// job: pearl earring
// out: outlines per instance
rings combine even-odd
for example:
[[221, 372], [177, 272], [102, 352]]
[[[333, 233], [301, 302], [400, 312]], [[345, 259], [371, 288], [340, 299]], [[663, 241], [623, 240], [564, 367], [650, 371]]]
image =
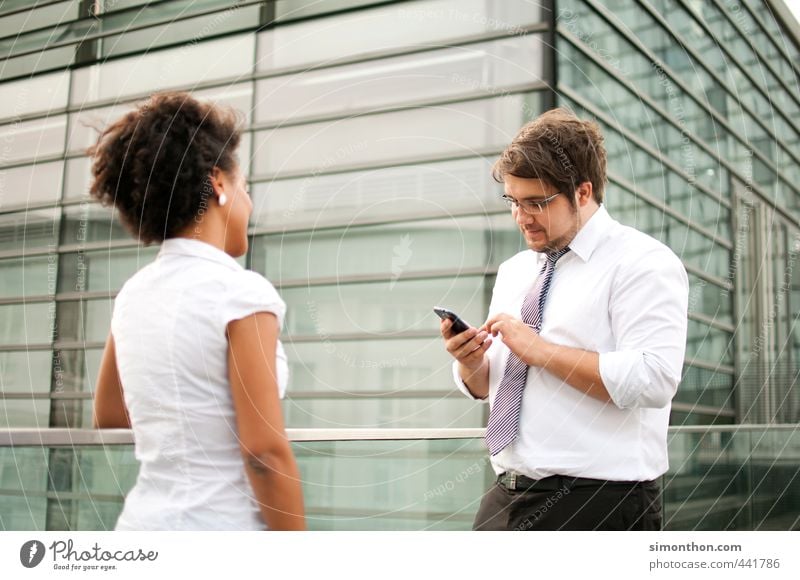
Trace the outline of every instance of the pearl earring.
[[220, 195], [218, 199], [219, 206], [224, 206], [227, 202], [227, 198], [225, 194], [224, 193]]

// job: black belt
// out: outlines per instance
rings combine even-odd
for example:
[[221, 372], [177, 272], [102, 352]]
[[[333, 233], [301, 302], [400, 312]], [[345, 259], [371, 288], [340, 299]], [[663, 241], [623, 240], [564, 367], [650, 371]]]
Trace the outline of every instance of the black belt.
[[497, 483], [509, 490], [542, 491], [552, 491], [565, 490], [580, 487], [594, 487], [598, 488], [608, 486], [625, 486], [629, 487], [654, 485], [656, 481], [616, 481], [557, 475], [551, 476], [538, 480], [519, 474], [508, 472], [504, 472], [497, 477]]

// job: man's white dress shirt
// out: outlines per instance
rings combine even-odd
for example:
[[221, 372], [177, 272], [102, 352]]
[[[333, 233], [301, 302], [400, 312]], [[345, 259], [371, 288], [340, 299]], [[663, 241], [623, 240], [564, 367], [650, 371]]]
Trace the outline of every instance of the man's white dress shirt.
[[[651, 237], [612, 219], [602, 205], [578, 232], [567, 254], [558, 261], [544, 309], [541, 337], [551, 343], [599, 353], [599, 371], [613, 402], [603, 403], [566, 384], [550, 372], [537, 367], [529, 367], [516, 440], [490, 460], [496, 473], [516, 472], [538, 480], [552, 474], [620, 481], [651, 480], [663, 474], [668, 468], [666, 437], [671, 402], [681, 378], [687, 336], [688, 276], [679, 258], [665, 245]], [[499, 268], [488, 317], [504, 312], [518, 318], [525, 295], [533, 288], [545, 256], [528, 249], [505, 261]], [[510, 351], [497, 335], [486, 354], [489, 360], [489, 405], [494, 401]], [[474, 399], [458, 375], [458, 362], [453, 363], [453, 375], [459, 389]]]
[[[117, 530], [257, 530], [266, 528], [246, 474], [240, 449], [228, 372], [226, 324], [259, 311], [274, 313], [282, 325], [286, 306], [272, 285], [259, 274], [243, 269], [232, 257], [205, 242], [175, 237], [164, 242], [156, 260], [130, 278], [116, 297], [111, 326], [116, 348], [117, 363], [135, 440], [135, 454], [140, 464], [138, 477], [116, 525]], [[289, 375], [285, 354], [279, 341], [276, 356], [280, 395], [284, 394]]]

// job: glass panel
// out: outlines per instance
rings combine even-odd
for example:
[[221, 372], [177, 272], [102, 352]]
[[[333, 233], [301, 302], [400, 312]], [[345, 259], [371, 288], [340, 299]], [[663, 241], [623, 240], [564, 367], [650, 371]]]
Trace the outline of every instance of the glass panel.
[[48, 208], [8, 214], [0, 214], [0, 250], [15, 250], [23, 253], [23, 249], [29, 249], [56, 246], [58, 238], [58, 229], [59, 217], [58, 208]]
[[[95, 144], [100, 133], [104, 128], [133, 109], [138, 102], [116, 103], [111, 106], [82, 109], [70, 115], [70, 133], [68, 139], [67, 152], [72, 153], [82, 153], [89, 147]], [[223, 105], [231, 106], [243, 113], [245, 124], [250, 122], [251, 117], [250, 113], [252, 106], [252, 82], [246, 82], [222, 87], [191, 92], [193, 96], [201, 100], [208, 100]], [[83, 192], [87, 188], [83, 183], [76, 181], [74, 186], [67, 189]], [[88, 162], [84, 162], [86, 172], [88, 176]], [[79, 160], [69, 160], [77, 163]]]
[[104, 291], [116, 291], [123, 285], [126, 280], [142, 267], [151, 262], [158, 253], [158, 247], [113, 249], [61, 254], [59, 273], [59, 292]]
[[484, 276], [462, 276], [457, 278], [450, 278], [357, 284], [343, 284], [282, 289], [281, 293], [288, 306], [288, 311], [285, 329], [290, 334], [385, 333], [415, 331], [428, 331], [438, 334], [438, 320], [432, 311], [434, 305], [448, 305], [468, 321], [477, 321], [485, 316], [484, 293]]
[[[131, 24], [141, 26], [149, 23], [168, 22], [166, 24], [106, 37], [102, 41], [101, 57], [106, 58], [144, 50], [151, 51], [163, 45], [170, 45], [183, 42], [185, 49], [209, 37], [220, 35], [258, 26], [261, 6], [255, 5], [225, 9], [225, 4], [233, 5], [237, 2], [214, 0], [179, 0], [160, 5], [153, 8], [103, 16], [102, 23], [104, 31], [126, 31]], [[193, 18], [189, 17], [193, 13], [207, 10], [219, 7], [219, 12]]]
[[378, 4], [381, 0], [328, 0], [324, 3], [321, 3], [317, 0], [277, 0], [275, 3], [276, 22], [280, 22], [319, 15], [328, 12], [367, 6], [371, 4]]
[[90, 163], [90, 159], [86, 157], [80, 157], [76, 158], [66, 159], [64, 194], [63, 196], [65, 200], [84, 198], [88, 199], [88, 194], [91, 176]]
[[307, 71], [289, 76], [270, 77], [257, 82], [258, 101], [256, 111], [257, 121], [278, 123], [326, 114], [341, 116], [367, 107], [375, 109], [393, 104], [406, 106], [409, 102], [479, 93], [492, 93], [496, 95], [516, 86], [542, 81], [543, 48], [541, 38], [533, 34], [501, 40], [365, 62], [338, 67]]
[[[48, 474], [47, 465], [48, 449], [42, 448], [1, 447], [0, 452], [0, 503], [4, 508], [0, 511], [0, 530], [44, 530], [46, 521], [46, 499], [43, 495], [47, 488]], [[0, 421], [4, 415], [0, 410]]]
[[256, 173], [319, 172], [320, 165], [328, 170], [354, 165], [387, 163], [409, 158], [449, 155], [475, 155], [476, 151], [502, 149], [523, 123], [525, 112], [540, 110], [540, 95], [533, 95], [533, 107], [521, 94], [507, 97], [480, 100], [435, 107], [415, 109], [277, 129], [257, 132], [254, 164]]
[[708, 237], [621, 188], [613, 188], [606, 196], [604, 202], [611, 216], [624, 224], [635, 228], [659, 240], [670, 247], [686, 263], [702, 269], [708, 273], [724, 279], [728, 278], [730, 265], [730, 251]]
[[401, 222], [383, 225], [264, 236], [254, 239], [252, 267], [274, 282], [285, 280], [312, 280], [327, 277], [341, 277], [359, 275], [384, 275], [393, 282], [401, 280], [404, 272], [429, 271], [433, 273], [446, 269], [484, 268], [501, 262], [525, 248], [524, 243], [510, 216], [504, 213], [493, 216], [412, 222]]
[[55, 302], [43, 303], [0, 305], [0, 345], [20, 345], [44, 343], [49, 343], [52, 339], [55, 314]]
[[0, 81], [22, 77], [28, 78], [37, 73], [54, 70], [63, 70], [68, 66], [73, 63], [75, 55], [75, 45], [70, 45], [62, 48], [48, 50], [3, 60], [3, 65], [0, 69]]
[[69, 341], [104, 342], [108, 336], [113, 306], [113, 300], [96, 300], [66, 301], [59, 302], [57, 308], [58, 316], [57, 341]]
[[486, 459], [486, 453], [481, 440], [452, 440], [416, 441], [327, 442], [295, 443], [294, 447], [304, 484], [304, 494], [310, 529], [329, 530], [463, 530], [470, 529], [480, 498], [495, 477]]
[[474, 402], [459, 394], [454, 396], [438, 398], [401, 398], [391, 395], [375, 397], [362, 396], [338, 399], [293, 399], [289, 398], [282, 403], [286, 426], [294, 428], [401, 428], [482, 427], [485, 423], [483, 406]]
[[664, 530], [737, 530], [753, 529], [749, 510], [755, 502], [774, 498], [750, 496], [751, 443], [749, 431], [732, 432], [712, 432], [705, 433], [672, 433], [669, 440], [669, 471], [664, 477]]
[[333, 223], [348, 224], [353, 222], [354, 217], [364, 219], [388, 218], [394, 221], [410, 215], [448, 214], [454, 211], [473, 211], [478, 212], [506, 210], [501, 200], [502, 186], [493, 181], [490, 175], [490, 165], [485, 159], [473, 158], [323, 175], [313, 174], [303, 177], [254, 183], [252, 194], [255, 209], [250, 221], [258, 227], [270, 227], [279, 228], [298, 223], [316, 227]]
[[719, 408], [732, 409], [734, 402], [734, 375], [691, 366], [685, 366], [684, 374], [674, 401], [696, 405], [701, 405]]
[[0, 352], [0, 391], [11, 393], [42, 393], [50, 391], [51, 379], [51, 369], [52, 353], [48, 351], [14, 351]]
[[[465, 38], [500, 32], [517, 33], [524, 27], [542, 21], [541, 10], [538, 4], [520, 0], [487, 3], [482, 0], [436, 0], [423, 3], [389, 5], [274, 28], [259, 34], [257, 66], [259, 71], [296, 67], [311, 63], [358, 57], [362, 57], [366, 54], [396, 51], [406, 48], [438, 46]], [[366, 29], [372, 34], [363, 34]]]
[[[91, 348], [82, 349], [54, 349], [53, 353], [54, 359], [54, 369], [56, 376], [56, 388], [64, 392], [94, 392], [99, 368], [104, 348], [89, 349]], [[106, 333], [102, 340], [104, 341], [108, 334], [109, 329], [105, 328]], [[91, 400], [85, 403], [91, 408]], [[87, 427], [91, 425], [91, 419], [86, 423]]]
[[[287, 395], [289, 398], [314, 396], [320, 398], [346, 398], [350, 401], [372, 394], [379, 394], [388, 398], [395, 396], [418, 396], [420, 401], [424, 393], [455, 395], [456, 400], [463, 396], [455, 387], [452, 377], [452, 358], [446, 353], [441, 337], [413, 339], [357, 340], [350, 341], [333, 340], [321, 335], [319, 342], [293, 342], [284, 344], [289, 362], [291, 379]], [[430, 326], [436, 328], [436, 319], [432, 319]], [[388, 405], [386, 401], [374, 403]], [[474, 322], [481, 320], [481, 315]]]
[[[293, 442], [293, 448], [301, 472], [309, 528], [313, 530], [469, 530], [480, 499], [494, 478], [482, 439], [417, 440]], [[800, 474], [797, 453], [800, 448], [800, 436], [795, 429], [749, 429], [743, 425], [732, 432], [706, 427], [696, 431], [671, 429], [668, 441], [670, 470], [662, 477], [665, 530], [789, 530], [795, 528], [800, 514], [800, 492], [794, 483]], [[51, 510], [66, 519], [56, 522], [66, 529], [111, 529], [121, 506], [122, 496], [132, 488], [138, 471], [131, 445], [100, 448], [44, 449], [40, 448], [0, 448], [0, 502], [5, 508], [0, 515], [0, 529], [44, 529], [46, 507], [43, 495], [50, 479], [53, 488]], [[83, 505], [71, 510], [74, 502], [61, 493], [77, 492]]]
[[49, 424], [50, 404], [49, 400], [19, 399], [0, 399], [0, 429], [29, 427], [27, 428], [48, 428]]
[[686, 355], [687, 359], [696, 359], [712, 365], [716, 364], [733, 365], [733, 335], [729, 332], [714, 328], [694, 320], [689, 320]]
[[[20, 12], [0, 18], [0, 30], [4, 36], [12, 32], [15, 36], [32, 30], [54, 26], [60, 23], [69, 21], [78, 17], [79, 0], [70, 0], [65, 2], [54, 2], [42, 7]], [[30, 0], [23, 2], [3, 2], [0, 12], [16, 7], [20, 8], [26, 5], [32, 9]]]
[[690, 289], [689, 298], [689, 313], [698, 313], [710, 317], [714, 320], [728, 324], [733, 324], [732, 309], [732, 300], [731, 293], [726, 289], [706, 281], [692, 274], [689, 274]]
[[[69, 81], [69, 70], [56, 73], [37, 76], [18, 81], [9, 82], [0, 84], [0, 101], [4, 104], [3, 109], [0, 113], [0, 118], [12, 117], [16, 118], [35, 113], [53, 111], [67, 106]], [[21, 15], [31, 15], [32, 11]], [[0, 21], [0, 29], [3, 29], [2, 21]]]
[[68, 206], [64, 208], [61, 235], [61, 244], [80, 244], [98, 241], [125, 240], [131, 239], [131, 234], [118, 222], [116, 211], [111, 208], [106, 208], [94, 203], [81, 203], [80, 205]]
[[16, 167], [8, 169], [0, 169], [0, 210], [14, 206], [24, 206], [29, 204], [54, 203], [58, 200], [61, 194], [61, 184], [64, 161], [56, 161]]
[[252, 70], [255, 37], [249, 34], [228, 37], [216, 40], [185, 45], [178, 48], [153, 52], [73, 70], [72, 92], [70, 101], [73, 106], [85, 106], [95, 101], [121, 99], [130, 95], [148, 94], [171, 87], [202, 84], [217, 79], [249, 74]]
[[55, 253], [50, 256], [40, 256], [0, 260], [0, 298], [31, 296], [49, 294], [54, 294], [57, 277], [57, 271], [56, 267], [57, 261]]
[[0, 126], [0, 140], [3, 144], [3, 164], [23, 160], [40, 158], [62, 153], [64, 149], [64, 143], [66, 132], [66, 115], [60, 115], [46, 118], [20, 122]]

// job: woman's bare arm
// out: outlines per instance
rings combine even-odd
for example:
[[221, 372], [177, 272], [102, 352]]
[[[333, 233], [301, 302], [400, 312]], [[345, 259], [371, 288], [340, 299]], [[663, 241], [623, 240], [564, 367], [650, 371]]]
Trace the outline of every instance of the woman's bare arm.
[[93, 423], [95, 428], [130, 428], [130, 420], [124, 400], [123, 389], [117, 368], [115, 346], [113, 335], [109, 333], [98, 374], [94, 402]]
[[279, 328], [276, 316], [265, 311], [229, 323], [227, 329], [229, 345], [228, 357], [229, 373], [242, 453], [245, 461], [246, 470], [266, 523], [271, 530], [305, 530], [304, 506], [299, 471], [285, 431], [279, 397], [276, 367], [276, 352]]

